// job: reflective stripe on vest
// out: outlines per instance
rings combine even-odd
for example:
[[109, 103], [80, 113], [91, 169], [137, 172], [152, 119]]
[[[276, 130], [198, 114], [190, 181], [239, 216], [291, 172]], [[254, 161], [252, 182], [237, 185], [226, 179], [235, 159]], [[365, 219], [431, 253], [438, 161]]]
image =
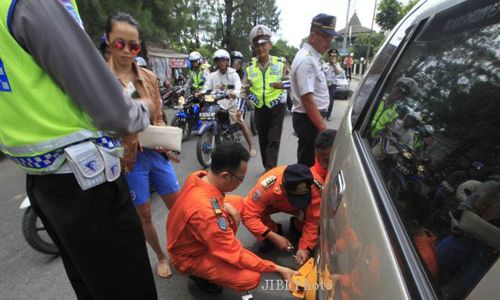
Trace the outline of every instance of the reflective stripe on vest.
[[[104, 134], [97, 130], [88, 114], [81, 110], [69, 97], [17, 42], [10, 33], [9, 28], [16, 1], [0, 1], [0, 64], [0, 85], [8, 81], [9, 89], [0, 89], [0, 150], [4, 152], [22, 167], [19, 163], [22, 159], [39, 159], [41, 156], [59, 152], [65, 146], [85, 140], [99, 138]], [[47, 171], [42, 169], [33, 171], [39, 173]]]
[[270, 56], [270, 63], [266, 70], [265, 74], [262, 73], [257, 58], [252, 59], [252, 63], [246, 67], [247, 79], [250, 83], [249, 92], [255, 96], [255, 97], [250, 96], [249, 98], [254, 106], [257, 108], [261, 108], [265, 105], [270, 108], [274, 106], [277, 100], [285, 90], [280, 89], [276, 89], [270, 86], [270, 83], [281, 81], [283, 77], [284, 64], [278, 57]]

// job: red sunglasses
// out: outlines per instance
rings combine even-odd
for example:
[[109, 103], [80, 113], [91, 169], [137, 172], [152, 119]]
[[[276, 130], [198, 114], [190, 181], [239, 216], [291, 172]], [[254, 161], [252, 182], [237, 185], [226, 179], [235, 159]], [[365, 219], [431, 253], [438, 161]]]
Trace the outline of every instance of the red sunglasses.
[[131, 41], [127, 43], [124, 39], [120, 38], [118, 38], [111, 42], [112, 47], [118, 50], [122, 50], [128, 45], [130, 52], [134, 55], [138, 54], [141, 50], [141, 45], [135, 42]]

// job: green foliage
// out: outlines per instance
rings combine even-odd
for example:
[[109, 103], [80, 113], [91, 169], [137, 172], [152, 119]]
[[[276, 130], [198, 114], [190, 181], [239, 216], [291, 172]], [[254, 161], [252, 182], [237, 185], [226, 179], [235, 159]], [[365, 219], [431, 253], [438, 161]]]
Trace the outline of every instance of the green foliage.
[[376, 23], [380, 26], [382, 30], [386, 31], [390, 31], [401, 19], [408, 12], [417, 4], [419, 0], [410, 0], [407, 4], [403, 4], [396, 0], [382, 0], [378, 6], [378, 11], [375, 18]]
[[366, 59], [366, 54], [368, 49], [368, 45], [370, 45], [370, 50], [369, 57], [372, 58], [375, 53], [376, 53], [384, 40], [384, 34], [382, 33], [372, 32], [371, 37], [369, 33], [360, 33], [356, 39], [356, 40], [352, 46], [352, 50], [351, 50], [356, 58], [365, 57]]
[[375, 17], [376, 23], [380, 26], [382, 30], [386, 31], [390, 31], [399, 21], [402, 17], [400, 13], [401, 11], [401, 4], [396, 0], [382, 0], [378, 6], [378, 12]]
[[271, 50], [271, 55], [276, 56], [283, 57], [287, 59], [287, 61], [292, 62], [296, 52], [299, 50], [293, 46], [289, 45], [288, 44], [287, 42], [281, 39], [279, 40], [273, 44], [273, 48]]
[[248, 35], [252, 27], [258, 24], [263, 24], [275, 31], [279, 28], [279, 11], [276, 6], [276, 0], [139, 0], [88, 0], [79, 2], [79, 9], [87, 31], [93, 40], [97, 42], [99, 37], [105, 31], [105, 23], [109, 15], [121, 11], [129, 13], [141, 24], [144, 40], [163, 44], [170, 48], [178, 50], [185, 49], [189, 51], [201, 48], [211, 53], [218, 48], [224, 48], [228, 50], [239, 50], [247, 57], [251, 55]]

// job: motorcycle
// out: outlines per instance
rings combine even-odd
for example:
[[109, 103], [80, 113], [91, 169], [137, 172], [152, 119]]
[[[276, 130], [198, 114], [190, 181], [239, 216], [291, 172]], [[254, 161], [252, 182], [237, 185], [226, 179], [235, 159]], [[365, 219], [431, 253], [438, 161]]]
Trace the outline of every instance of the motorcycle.
[[173, 86], [167, 81], [163, 82], [165, 83], [159, 85], [160, 87], [160, 95], [162, 100], [162, 104], [164, 109], [166, 108], [170, 109], [174, 108], [174, 106], [178, 105], [178, 100], [179, 98], [184, 92], [183, 86], [179, 85]]
[[24, 214], [22, 218], [22, 231], [25, 238], [28, 244], [35, 250], [44, 254], [57, 255], [59, 254], [59, 250], [50, 237], [46, 231], [45, 227], [36, 213], [31, 206], [30, 202], [28, 197], [26, 197], [21, 204], [20, 207], [21, 210], [25, 210]]
[[179, 100], [179, 105], [174, 108], [179, 110], [175, 115], [171, 122], [171, 126], [179, 127], [183, 130], [182, 137], [182, 141], [185, 141], [189, 139], [193, 130], [198, 130], [201, 126], [202, 122], [199, 117], [200, 113], [200, 105], [198, 99], [194, 98], [194, 94], [190, 94], [185, 101], [182, 95]]
[[209, 168], [211, 161], [211, 154], [217, 145], [223, 141], [227, 141], [230, 140], [239, 142], [240, 138], [240, 130], [238, 124], [230, 124], [229, 113], [229, 107], [225, 107], [222, 103], [219, 105], [218, 100], [228, 99], [227, 93], [219, 93], [215, 95], [210, 95], [207, 91], [200, 114], [201, 126], [198, 132], [199, 134], [196, 148], [197, 158], [201, 166], [205, 168]]

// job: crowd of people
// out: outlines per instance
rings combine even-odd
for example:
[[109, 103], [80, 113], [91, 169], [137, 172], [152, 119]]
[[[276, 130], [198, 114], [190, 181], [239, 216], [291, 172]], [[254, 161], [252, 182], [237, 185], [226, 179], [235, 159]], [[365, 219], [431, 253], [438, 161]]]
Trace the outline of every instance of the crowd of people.
[[[239, 291], [248, 291], [257, 287], [263, 272], [277, 272], [288, 282], [297, 271], [261, 258], [242, 246], [236, 235], [240, 221], [262, 244], [261, 251], [265, 252], [274, 247], [282, 251], [294, 252], [299, 267], [312, 256], [318, 235], [319, 210], [321, 195], [336, 132], [327, 128], [324, 118], [330, 118], [333, 100], [320, 57], [329, 50], [335, 33], [335, 16], [318, 14], [310, 23], [310, 35], [295, 57], [289, 71], [285, 59], [270, 55], [272, 31], [264, 25], [256, 25], [248, 35], [256, 56], [242, 69], [242, 54], [219, 49], [212, 55], [217, 70], [210, 73], [195, 50], [188, 56], [192, 66], [187, 84], [194, 93], [226, 92], [231, 122], [239, 125], [245, 135], [248, 149], [236, 142], [221, 143], [212, 154], [209, 170], [193, 172], [180, 186], [167, 148], [146, 149], [139, 144], [138, 134], [150, 125], [165, 126], [157, 77], [136, 60], [142, 45], [140, 26], [129, 13], [117, 13], [108, 18], [100, 54], [83, 29], [76, 2], [67, 0], [35, 1], [23, 0], [0, 4], [1, 22], [0, 66], [5, 70], [1, 94], [1, 108], [6, 117], [0, 121], [0, 149], [27, 173], [27, 192], [34, 210], [38, 214], [58, 248], [70, 282], [79, 299], [157, 299], [157, 294], [145, 243], [150, 245], [157, 257], [156, 274], [166, 278], [172, 276], [171, 264], [179, 273], [189, 275], [203, 291], [215, 293], [227, 288]], [[254, 107], [262, 162], [265, 171], [246, 196], [225, 196], [244, 182], [250, 157], [256, 155], [249, 130], [242, 118], [245, 102], [239, 99], [248, 99]], [[277, 166], [288, 88], [292, 99], [293, 126], [298, 138], [297, 164]], [[158, 234], [152, 220], [150, 186], [160, 195], [169, 212], [167, 219], [167, 250], [160, 245]], [[301, 236], [297, 249], [283, 234], [282, 225], [273, 221], [271, 215], [280, 212], [291, 214], [290, 223]], [[333, 57], [330, 61], [334, 73], [338, 71]], [[338, 53], [332, 50], [328, 53], [332, 57]]]

